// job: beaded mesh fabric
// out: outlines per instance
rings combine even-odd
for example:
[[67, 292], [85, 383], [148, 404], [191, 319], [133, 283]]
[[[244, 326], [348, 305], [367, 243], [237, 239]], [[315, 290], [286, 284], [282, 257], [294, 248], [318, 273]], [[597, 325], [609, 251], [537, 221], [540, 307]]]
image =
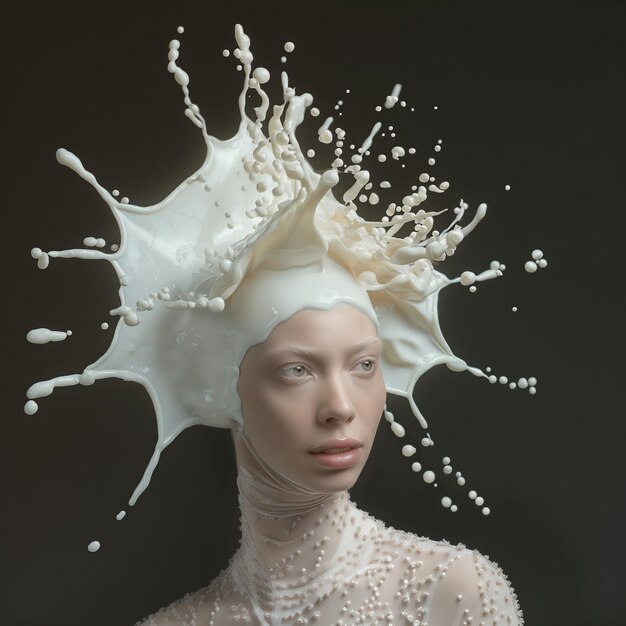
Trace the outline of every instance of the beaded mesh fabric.
[[503, 571], [486, 557], [461, 545], [427, 539], [389, 527], [358, 508], [345, 491], [329, 495], [306, 492], [273, 471], [257, 457], [253, 473], [240, 466], [238, 480], [242, 535], [239, 548], [228, 565], [209, 586], [190, 594], [142, 622], [142, 626], [214, 626], [240, 623], [268, 626], [315, 624], [322, 626], [380, 625], [447, 626], [521, 626], [523, 621], [516, 597]]

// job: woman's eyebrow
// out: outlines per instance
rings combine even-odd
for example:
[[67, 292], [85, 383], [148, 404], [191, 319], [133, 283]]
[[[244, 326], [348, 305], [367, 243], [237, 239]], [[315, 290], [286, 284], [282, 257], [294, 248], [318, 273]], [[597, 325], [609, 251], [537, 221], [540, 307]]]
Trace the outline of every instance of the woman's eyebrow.
[[376, 346], [382, 348], [383, 342], [381, 338], [377, 337], [373, 337], [364, 341], [354, 345], [349, 351], [348, 354], [352, 355], [363, 350], [363, 349]]
[[[294, 346], [289, 346], [273, 351], [267, 352], [266, 357], [271, 358], [277, 358], [281, 357], [294, 356], [303, 358], [318, 362], [322, 360], [321, 354], [317, 351], [293, 345]], [[377, 346], [382, 347], [382, 340], [378, 337], [374, 337], [366, 340], [352, 346], [347, 353], [350, 356], [361, 351], [366, 348]]]

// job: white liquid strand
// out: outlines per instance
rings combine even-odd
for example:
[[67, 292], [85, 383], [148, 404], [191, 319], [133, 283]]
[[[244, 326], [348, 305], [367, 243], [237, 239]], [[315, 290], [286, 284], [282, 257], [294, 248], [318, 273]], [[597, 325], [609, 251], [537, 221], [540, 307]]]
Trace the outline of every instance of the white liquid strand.
[[369, 135], [362, 144], [359, 152], [364, 153], [369, 150], [372, 144], [373, 140], [376, 135], [380, 130], [382, 126], [381, 122], [376, 122], [372, 128]]
[[402, 86], [403, 85], [399, 84], [395, 84], [390, 95], [387, 96], [385, 102], [384, 106], [387, 110], [393, 108], [398, 101]]
[[45, 328], [37, 328], [29, 331], [26, 337], [27, 341], [34, 344], [45, 344], [51, 342], [57, 342], [65, 340], [71, 333], [60, 331], [55, 331]]
[[100, 549], [101, 545], [99, 541], [93, 541], [88, 544], [87, 548], [89, 552], [95, 553], [96, 552]]
[[101, 248], [105, 246], [107, 241], [103, 240], [105, 239], [92, 237], [88, 237], [84, 238], [83, 242], [85, 246], [92, 247], [96, 247]]
[[329, 144], [333, 141], [333, 136], [332, 132], [329, 128], [333, 121], [333, 117], [328, 116], [322, 125], [318, 130], [318, 138], [321, 143]]
[[[345, 207], [336, 201], [331, 190], [339, 181], [346, 131], [336, 128], [337, 146], [332, 168], [320, 175], [306, 162], [315, 152], [302, 150], [295, 135], [308, 110], [314, 118], [320, 113], [309, 93], [297, 94], [284, 70], [280, 75], [284, 102], [272, 108], [262, 85], [271, 80], [270, 72], [261, 66], [254, 69], [250, 41], [239, 24], [235, 29], [237, 47], [232, 54], [238, 61], [244, 84], [238, 100], [241, 124], [235, 136], [224, 142], [209, 136], [203, 116], [191, 99], [188, 74], [178, 65], [180, 41], [169, 42], [168, 69], [182, 90], [186, 116], [201, 131], [208, 154], [201, 167], [157, 204], [146, 207], [130, 204], [127, 197], [117, 202], [117, 193], [110, 194], [70, 151], [60, 148], [56, 159], [88, 182], [108, 205], [120, 228], [120, 243], [112, 245], [113, 255], [94, 249], [76, 249], [46, 252], [36, 247], [30, 252], [42, 270], [52, 258], [95, 260], [105, 259], [112, 264], [120, 283], [119, 300], [111, 303], [110, 314], [120, 317], [108, 351], [81, 372], [34, 383], [28, 390], [24, 411], [31, 415], [38, 409], [35, 400], [51, 395], [57, 387], [94, 384], [98, 379], [115, 378], [141, 383], [154, 401], [159, 438], [143, 476], [129, 500], [131, 507], [146, 489], [164, 448], [184, 429], [195, 424], [230, 427], [189, 411], [180, 396], [195, 389], [180, 389], [179, 372], [164, 372], [161, 354], [185, 354], [183, 349], [194, 348], [179, 332], [174, 345], [160, 329], [177, 323], [176, 309], [188, 314], [191, 309], [215, 313], [224, 310], [227, 293], [211, 296], [202, 291], [195, 277], [217, 272], [227, 275], [237, 269], [237, 256], [253, 236], [295, 206], [315, 207], [322, 221], [336, 210], [353, 226], [345, 229], [346, 240], [352, 247], [365, 240], [375, 254], [388, 255], [393, 267], [400, 267], [422, 298], [454, 283], [467, 282], [468, 276], [449, 279], [432, 266], [450, 256], [486, 215], [487, 206], [481, 203], [469, 223], [460, 225], [468, 205], [461, 200], [451, 223], [442, 230], [434, 230], [434, 219], [443, 212], [429, 212], [419, 208], [428, 198], [429, 192], [440, 193], [450, 187], [447, 181], [434, 186], [435, 178], [430, 175], [403, 198], [386, 206], [380, 221], [366, 221], [356, 213], [355, 199], [375, 205], [380, 201], [373, 189], [370, 172], [361, 168], [360, 161], [369, 151], [383, 125], [375, 123], [355, 159], [340, 175], [355, 180], [344, 196]], [[435, 345], [432, 362], [416, 364], [412, 384], [436, 363], [444, 363], [452, 370], [486, 378], [486, 374], [455, 356], [442, 339], [436, 307], [425, 312], [423, 337]], [[501, 277], [504, 266], [496, 262], [487, 270], [472, 273], [474, 283]], [[317, 133], [322, 144], [333, 142], [332, 117], [327, 117]], [[427, 429], [427, 423], [412, 397], [412, 389], [405, 389], [406, 399], [421, 428]], [[378, 287], [376, 273], [365, 271], [358, 278], [364, 286]], [[386, 412], [393, 434], [401, 439], [406, 435], [404, 427]], [[402, 85], [397, 83], [384, 104], [388, 110], [397, 103]], [[407, 152], [398, 144], [391, 151], [392, 160], [400, 160]], [[85, 237], [87, 248], [99, 248], [99, 238]], [[436, 486], [434, 471], [426, 470], [423, 480]], [[260, 103], [248, 112], [251, 90]], [[529, 393], [535, 393], [534, 379], [527, 379]], [[421, 443], [425, 446], [435, 445], [429, 434]], [[415, 446], [403, 446], [403, 453], [414, 454]], [[413, 462], [410, 469], [419, 473], [422, 464]], [[379, 153], [378, 162], [386, 162], [387, 156]], [[148, 276], [147, 268], [154, 268], [154, 275]], [[441, 151], [441, 139], [433, 150]], [[386, 180], [379, 187], [391, 188]]]

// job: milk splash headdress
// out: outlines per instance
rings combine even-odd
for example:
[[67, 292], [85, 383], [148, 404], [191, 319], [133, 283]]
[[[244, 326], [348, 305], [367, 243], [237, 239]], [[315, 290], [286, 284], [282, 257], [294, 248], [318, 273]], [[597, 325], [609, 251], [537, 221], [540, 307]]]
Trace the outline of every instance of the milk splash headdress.
[[[240, 361], [249, 346], [264, 340], [275, 325], [303, 306], [294, 293], [293, 311], [261, 312], [242, 305], [237, 308], [238, 288], [252, 275], [273, 280], [283, 272], [298, 272], [316, 294], [314, 307], [327, 308], [339, 301], [350, 302], [377, 321], [383, 344], [382, 366], [387, 392], [406, 398], [422, 428], [428, 427], [412, 396], [416, 381], [434, 365], [445, 364], [451, 369], [489, 377], [453, 354], [440, 329], [437, 311], [438, 290], [454, 282], [466, 285], [500, 276], [504, 268], [496, 261], [478, 276], [468, 271], [451, 280], [432, 266], [449, 256], [485, 215], [487, 205], [481, 204], [472, 219], [462, 226], [467, 205], [461, 201], [450, 224], [442, 231], [433, 230], [436, 213], [419, 208], [431, 193], [444, 193], [450, 186], [423, 173], [410, 193], [388, 207], [381, 221], [367, 221], [358, 214], [358, 204], [379, 202], [365, 165], [382, 122], [378, 121], [346, 167], [343, 161], [345, 130], [335, 128], [337, 158], [323, 174], [315, 173], [298, 142], [296, 131], [308, 112], [318, 116], [311, 94], [297, 94], [284, 71], [281, 75], [283, 102], [272, 107], [263, 86], [271, 77], [264, 67], [253, 68], [250, 41], [239, 24], [234, 28], [238, 47], [234, 51], [244, 75], [244, 86], [239, 98], [241, 122], [238, 132], [226, 142], [209, 136], [204, 118], [189, 96], [189, 77], [177, 64], [180, 42], [170, 42], [168, 69], [183, 89], [186, 116], [201, 130], [208, 150], [203, 166], [158, 204], [144, 208], [105, 190], [72, 153], [60, 148], [56, 158], [91, 184], [109, 206], [119, 226], [122, 242], [108, 253], [92, 248], [106, 245], [101, 239], [87, 238], [84, 249], [45, 252], [35, 247], [31, 253], [43, 270], [54, 257], [109, 260], [120, 281], [120, 305], [110, 312], [119, 318], [110, 347], [103, 356], [80, 373], [65, 375], [31, 385], [27, 393], [26, 414], [37, 412], [37, 401], [61, 386], [90, 385], [100, 378], [118, 378], [142, 383], [153, 401], [158, 424], [158, 442], [145, 474], [129, 500], [132, 506], [147, 486], [163, 449], [185, 428], [197, 424], [228, 428], [242, 419], [236, 385]], [[38, 344], [65, 339], [66, 333], [37, 328], [29, 333], [28, 339]], [[355, 180], [339, 202], [332, 193], [342, 175]], [[321, 143], [333, 142], [330, 116], [318, 131]], [[384, 414], [396, 436], [405, 437], [404, 429], [387, 409]], [[390, 109], [399, 101], [399, 84], [383, 105]], [[407, 154], [401, 146], [394, 146], [390, 157], [400, 161]], [[259, 101], [251, 117], [247, 111], [247, 101], [255, 93]], [[534, 392], [535, 380], [520, 379], [518, 386]], [[403, 456], [412, 457], [417, 448], [407, 444], [402, 447]], [[435, 482], [433, 470], [422, 473], [425, 482]], [[450, 459], [444, 457], [443, 473], [451, 474]], [[421, 442], [425, 447], [434, 443], [427, 432]], [[442, 505], [456, 510], [449, 497], [442, 498]], [[421, 472], [421, 464], [413, 461], [412, 470]], [[464, 484], [464, 477], [457, 471], [457, 483]], [[470, 492], [480, 506], [483, 500]]]

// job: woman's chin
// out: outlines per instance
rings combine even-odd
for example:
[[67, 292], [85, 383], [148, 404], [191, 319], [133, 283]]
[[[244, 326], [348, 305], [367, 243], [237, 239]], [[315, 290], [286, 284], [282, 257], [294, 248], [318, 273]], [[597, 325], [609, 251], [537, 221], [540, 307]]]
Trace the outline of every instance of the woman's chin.
[[351, 489], [357, 481], [363, 467], [353, 467], [341, 470], [328, 470], [318, 473], [307, 481], [309, 488], [320, 493], [335, 493]]

